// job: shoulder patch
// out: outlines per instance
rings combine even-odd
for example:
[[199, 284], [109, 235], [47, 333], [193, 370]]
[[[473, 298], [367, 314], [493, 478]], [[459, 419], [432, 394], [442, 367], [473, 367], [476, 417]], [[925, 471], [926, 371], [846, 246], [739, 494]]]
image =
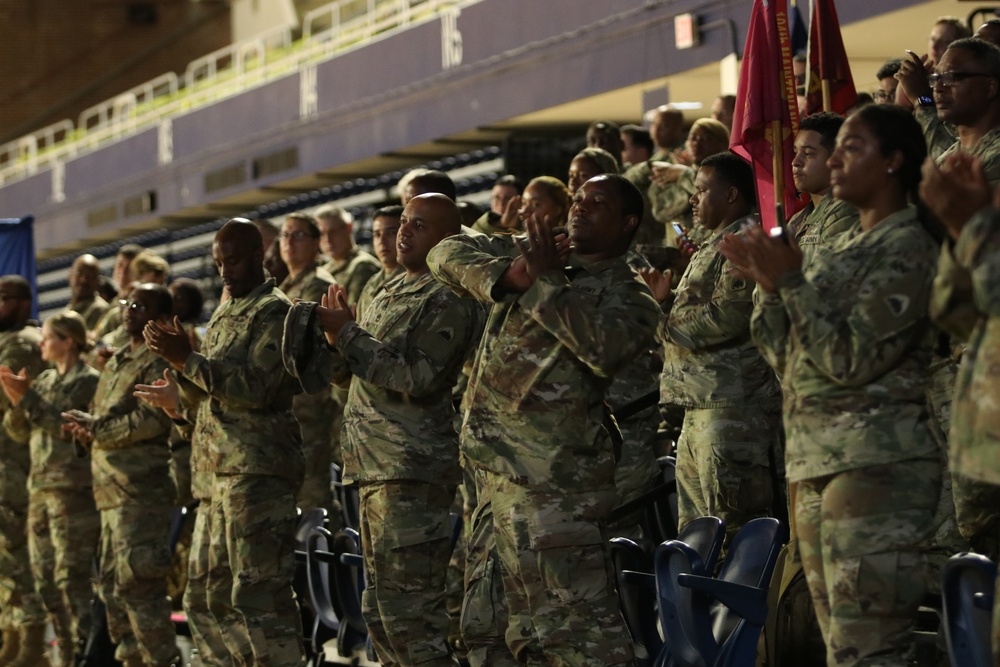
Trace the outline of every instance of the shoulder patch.
[[886, 303], [889, 309], [894, 315], [898, 317], [904, 314], [907, 310], [910, 304], [910, 299], [907, 295], [901, 294], [892, 294], [885, 297]]

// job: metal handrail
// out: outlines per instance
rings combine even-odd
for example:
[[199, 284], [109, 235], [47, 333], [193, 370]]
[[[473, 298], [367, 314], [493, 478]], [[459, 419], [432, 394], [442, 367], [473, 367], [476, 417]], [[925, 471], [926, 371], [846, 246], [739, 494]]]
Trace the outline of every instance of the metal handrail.
[[[362, 46], [374, 39], [404, 30], [446, 8], [474, 3], [481, 0], [336, 0], [328, 5], [309, 11], [302, 20], [302, 39], [294, 41], [290, 27], [278, 27], [251, 39], [224, 47], [190, 62], [181, 78], [174, 71], [163, 74], [82, 112], [76, 126], [66, 119], [0, 146], [0, 186], [27, 177], [58, 161], [74, 157], [158, 124], [162, 119], [212, 103], [282, 76], [301, 67]], [[363, 5], [365, 10], [344, 20], [349, 10]]]

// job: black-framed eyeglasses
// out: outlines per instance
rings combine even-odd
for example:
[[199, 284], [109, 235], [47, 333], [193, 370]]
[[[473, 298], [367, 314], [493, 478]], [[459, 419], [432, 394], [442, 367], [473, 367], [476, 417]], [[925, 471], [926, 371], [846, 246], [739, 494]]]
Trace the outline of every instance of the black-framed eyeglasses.
[[129, 309], [137, 311], [138, 313], [145, 314], [148, 310], [148, 306], [137, 302], [123, 299], [118, 301], [119, 306], [123, 309]]
[[895, 89], [891, 91], [878, 90], [872, 93], [873, 99], [877, 102], [883, 102], [894, 101], [896, 93]]
[[983, 77], [992, 78], [994, 75], [980, 72], [945, 72], [941, 73], [936, 73], [929, 75], [928, 80], [929, 85], [933, 88], [939, 83], [944, 87], [952, 87], [957, 83], [966, 79], [976, 77]]
[[280, 240], [292, 242], [299, 242], [307, 238], [317, 238], [317, 236], [301, 230], [288, 233], [284, 232], [279, 233], [276, 237]]

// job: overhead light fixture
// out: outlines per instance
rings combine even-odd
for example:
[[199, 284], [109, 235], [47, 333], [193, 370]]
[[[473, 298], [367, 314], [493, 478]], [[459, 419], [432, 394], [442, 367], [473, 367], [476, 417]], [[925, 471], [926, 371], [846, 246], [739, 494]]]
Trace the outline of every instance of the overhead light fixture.
[[673, 102], [669, 104], [675, 108], [681, 110], [692, 110], [704, 108], [702, 102]]

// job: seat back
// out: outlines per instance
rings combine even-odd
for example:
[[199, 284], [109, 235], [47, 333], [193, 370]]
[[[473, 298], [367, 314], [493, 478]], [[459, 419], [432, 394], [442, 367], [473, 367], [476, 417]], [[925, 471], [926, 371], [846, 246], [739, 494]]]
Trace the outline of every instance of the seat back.
[[654, 544], [658, 544], [666, 540], [677, 538], [678, 512], [676, 482], [676, 459], [671, 456], [665, 456], [657, 459], [661, 472], [661, 483], [673, 487], [666, 495], [652, 504], [647, 511], [642, 523], [644, 531], [648, 531], [648, 535]]
[[342, 656], [352, 655], [364, 646], [367, 639], [367, 627], [361, 612], [361, 596], [365, 586], [364, 568], [357, 564], [361, 559], [360, 537], [355, 529], [347, 528], [334, 533], [331, 551], [339, 556], [333, 563], [334, 588], [342, 613], [340, 630], [338, 634], [338, 650]]
[[701, 566], [695, 574], [710, 574], [714, 572], [725, 537], [724, 523], [720, 518], [712, 516], [697, 517], [685, 525], [677, 536], [677, 540], [686, 544], [694, 550], [701, 558]]
[[620, 537], [610, 539], [610, 551], [616, 578], [618, 593], [624, 619], [632, 637], [635, 651], [635, 664], [639, 667], [650, 665], [662, 646], [656, 624], [656, 598], [652, 572], [652, 564], [644, 549], [631, 539]]
[[308, 584], [308, 597], [315, 616], [311, 634], [312, 647], [316, 655], [321, 654], [323, 644], [337, 635], [340, 625], [341, 612], [332, 590], [329, 563], [316, 557], [316, 551], [329, 552], [332, 546], [333, 536], [326, 527], [316, 526], [310, 530], [306, 540], [306, 565]]
[[948, 560], [942, 571], [942, 592], [945, 632], [951, 664], [966, 667], [985, 667], [994, 665], [990, 640], [997, 566], [987, 558], [976, 554], [965, 553], [954, 556]]
[[697, 622], [693, 615], [695, 607], [705, 608], [711, 600], [702, 592], [679, 584], [681, 575], [711, 575], [705, 569], [705, 563], [701, 555], [690, 546], [679, 540], [669, 540], [658, 546], [654, 555], [654, 568], [660, 623], [665, 638], [655, 665], [676, 665], [680, 667], [702, 667], [706, 664], [702, 656], [702, 646], [715, 646], [710, 622]]
[[712, 616], [712, 633], [720, 647], [721, 658], [720, 665], [753, 665], [759, 636], [767, 613], [766, 598], [779, 553], [787, 537], [785, 528], [779, 520], [772, 518], [757, 518], [746, 523], [735, 536], [718, 575], [718, 580], [734, 586], [721, 589], [713, 603], [700, 611]]

